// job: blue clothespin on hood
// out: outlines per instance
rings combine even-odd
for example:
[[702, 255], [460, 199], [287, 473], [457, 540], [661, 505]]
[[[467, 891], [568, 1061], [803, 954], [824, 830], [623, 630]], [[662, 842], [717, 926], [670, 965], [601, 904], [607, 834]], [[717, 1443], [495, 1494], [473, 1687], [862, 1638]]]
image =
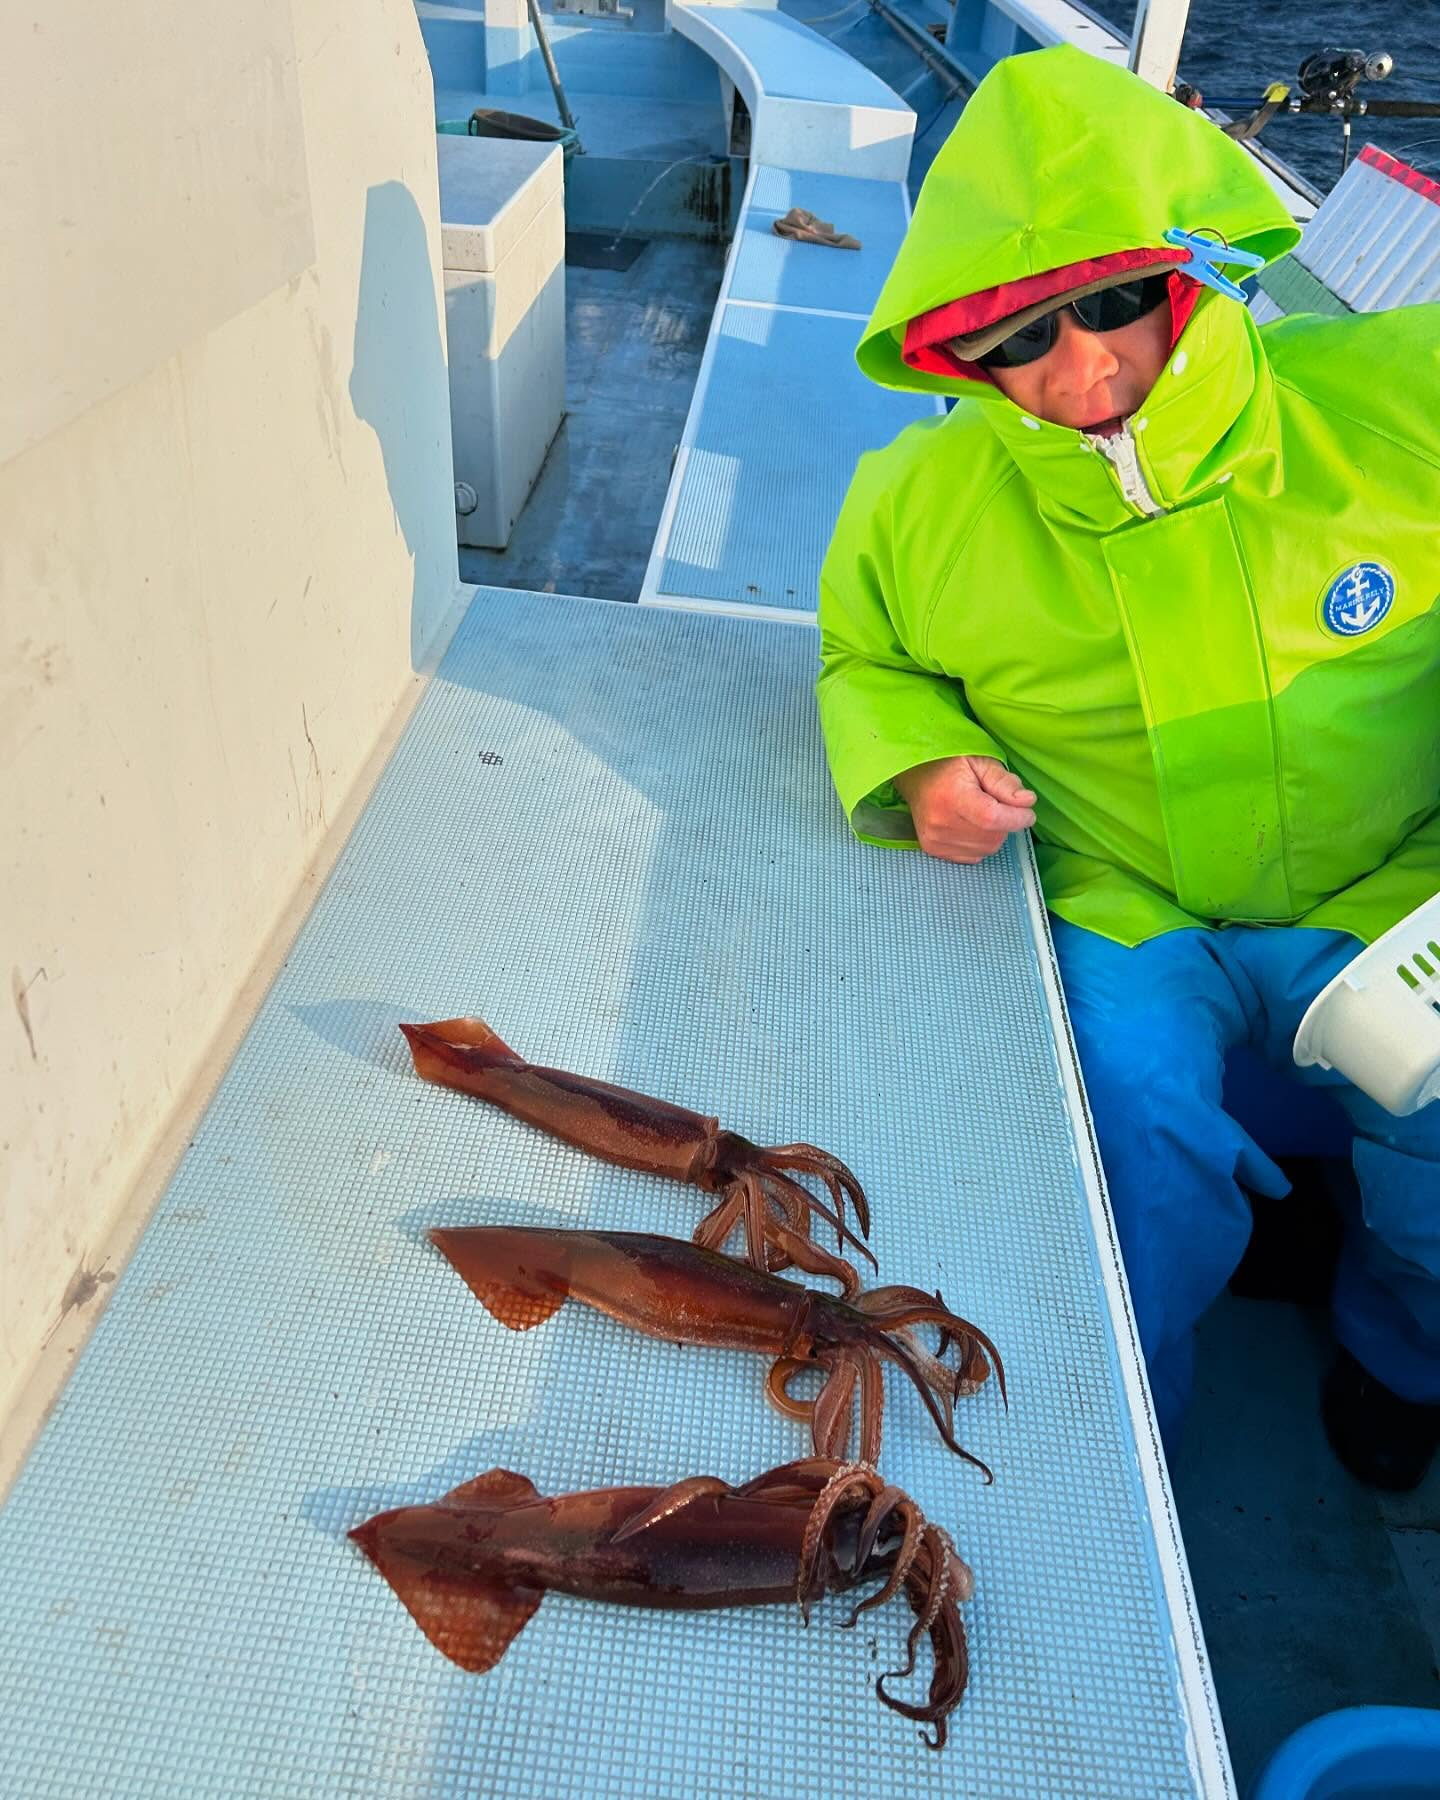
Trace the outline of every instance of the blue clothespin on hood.
[[1180, 272], [1240, 302], [1248, 300], [1244, 290], [1222, 273], [1215, 265], [1222, 262], [1253, 269], [1264, 267], [1266, 259], [1262, 256], [1176, 227], [1165, 229], [1163, 236], [1166, 243], [1189, 251], [1192, 259], [1180, 268]]

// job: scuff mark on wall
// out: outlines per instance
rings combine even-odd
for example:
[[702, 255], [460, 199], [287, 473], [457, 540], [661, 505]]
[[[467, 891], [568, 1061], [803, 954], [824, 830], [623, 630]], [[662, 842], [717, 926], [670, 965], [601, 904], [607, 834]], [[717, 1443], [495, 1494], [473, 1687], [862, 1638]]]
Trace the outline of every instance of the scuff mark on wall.
[[69, 658], [63, 645], [56, 643], [34, 650], [31, 655], [31, 664], [42, 685], [55, 686], [62, 675], [69, 672]]
[[32, 1060], [38, 1062], [38, 1054], [30, 1012], [28, 998], [29, 989], [40, 979], [48, 980], [48, 974], [43, 965], [27, 982], [22, 978], [20, 968], [12, 966], [11, 982], [13, 1003], [26, 1037]]
[[337, 464], [343, 481], [348, 482], [343, 450], [346, 416], [341, 404], [341, 395], [346, 391], [346, 383], [338, 365], [331, 333], [327, 325], [313, 311], [308, 314], [310, 338], [319, 374], [315, 390], [315, 411], [327, 451]]
[[303, 802], [301, 797], [293, 750], [287, 749], [287, 758], [291, 776], [295, 799], [295, 812], [296, 820], [301, 830], [302, 842], [305, 834], [305, 815]]
[[[323, 828], [326, 823], [322, 770], [317, 748], [309, 727], [307, 709], [302, 701], [302, 726], [309, 751], [309, 768], [307, 772], [307, 800], [303, 823], [309, 828], [316, 826]], [[310, 797], [313, 790], [313, 813]]]

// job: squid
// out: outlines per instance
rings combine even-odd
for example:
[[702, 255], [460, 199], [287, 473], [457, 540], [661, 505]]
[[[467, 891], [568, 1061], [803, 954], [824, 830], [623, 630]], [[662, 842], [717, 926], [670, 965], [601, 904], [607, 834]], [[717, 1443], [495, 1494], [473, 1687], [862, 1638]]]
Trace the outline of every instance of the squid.
[[[464, 1670], [480, 1674], [495, 1667], [551, 1589], [587, 1600], [654, 1609], [706, 1610], [797, 1601], [807, 1627], [812, 1605], [829, 1592], [844, 1592], [874, 1580], [881, 1584], [853, 1607], [845, 1626], [904, 1591], [913, 1614], [903, 1664], [876, 1679], [876, 1694], [887, 1707], [932, 1729], [920, 1734], [933, 1750], [944, 1748], [948, 1719], [967, 1688], [969, 1647], [958, 1607], [973, 1595], [973, 1575], [943, 1530], [927, 1522], [916, 1503], [865, 1465], [810, 1458], [778, 1467], [737, 1488], [710, 1476], [692, 1477], [668, 1487], [613, 1487], [544, 1498], [525, 1475], [497, 1468], [461, 1484], [435, 1503], [383, 1511], [349, 1533], [435, 1648]], [[899, 1698], [886, 1685], [913, 1675], [920, 1643], [928, 1637], [934, 1658], [928, 1693], [922, 1701]]]
[[[875, 1267], [874, 1256], [847, 1223], [847, 1202], [862, 1234], [869, 1235], [869, 1204], [859, 1181], [843, 1161], [805, 1142], [764, 1148], [719, 1127], [718, 1119], [596, 1079], [528, 1063], [509, 1048], [483, 1020], [467, 1018], [401, 1026], [420, 1077], [495, 1104], [512, 1115], [598, 1158], [636, 1170], [669, 1176], [719, 1197], [693, 1234], [696, 1244], [718, 1250], [737, 1227], [743, 1227], [748, 1259], [758, 1270], [792, 1267], [839, 1281], [847, 1298], [859, 1292], [860, 1282], [853, 1263], [816, 1245], [811, 1236], [812, 1213], [834, 1228], [839, 1250], [850, 1244]], [[795, 1179], [802, 1173], [816, 1177], [826, 1189], [833, 1207]]]
[[[955, 1441], [952, 1399], [976, 1392], [994, 1368], [1003, 1399], [1006, 1381], [998, 1350], [983, 1332], [919, 1289], [892, 1285], [861, 1293], [850, 1303], [682, 1240], [647, 1234], [485, 1226], [431, 1229], [430, 1238], [494, 1318], [514, 1331], [530, 1330], [548, 1319], [571, 1297], [655, 1338], [674, 1342], [753, 1351], [775, 1358], [767, 1383], [769, 1398], [784, 1414], [809, 1423], [816, 1456], [839, 1461], [848, 1454], [858, 1389], [861, 1461], [872, 1465], [879, 1460], [884, 1404], [883, 1363], [896, 1365], [914, 1385], [947, 1447], [993, 1480], [989, 1467]], [[789, 1391], [794, 1376], [813, 1367], [825, 1372], [825, 1382], [815, 1399], [800, 1399]], [[934, 1356], [920, 1347], [915, 1327], [938, 1326], [942, 1338]], [[952, 1343], [956, 1346], [956, 1368], [942, 1361]]]

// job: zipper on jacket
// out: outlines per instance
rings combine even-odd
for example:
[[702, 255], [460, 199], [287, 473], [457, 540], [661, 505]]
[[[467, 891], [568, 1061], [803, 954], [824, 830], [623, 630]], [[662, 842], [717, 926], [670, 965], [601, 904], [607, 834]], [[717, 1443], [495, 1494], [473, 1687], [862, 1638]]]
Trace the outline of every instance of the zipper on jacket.
[[1137, 447], [1127, 422], [1122, 422], [1120, 430], [1108, 436], [1085, 434], [1116, 469], [1123, 496], [1127, 502], [1151, 518], [1167, 512], [1156, 500], [1139, 465]]

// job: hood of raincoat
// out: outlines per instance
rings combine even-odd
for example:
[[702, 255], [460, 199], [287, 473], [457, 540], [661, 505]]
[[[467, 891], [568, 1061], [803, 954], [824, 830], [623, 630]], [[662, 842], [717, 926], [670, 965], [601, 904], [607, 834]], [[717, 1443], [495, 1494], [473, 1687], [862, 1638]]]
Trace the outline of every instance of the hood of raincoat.
[[902, 353], [908, 323], [930, 313], [913, 344], [941, 346], [952, 320], [995, 318], [1019, 285], [1057, 270], [1160, 249], [1171, 225], [1276, 258], [1298, 235], [1250, 157], [1206, 119], [1085, 53], [1059, 48], [1002, 61], [976, 92], [934, 166], [858, 354], [861, 367], [883, 385], [957, 395], [949, 414], [920, 420], [858, 465], [821, 574], [819, 706], [835, 785], [856, 833], [875, 844], [916, 845], [915, 826], [894, 777], [927, 762], [973, 755], [1000, 757], [1037, 793], [1034, 845], [1047, 904], [1058, 916], [1127, 944], [1195, 925], [1301, 923], [1374, 938], [1440, 887], [1440, 534], [1440, 306], [1333, 318], [1297, 315], [1258, 326], [1244, 303], [1205, 288], [1137, 414], [1112, 434], [1091, 434], [1028, 414], [990, 381], [908, 367]]
[[[1129, 73], [1071, 46], [1003, 58], [979, 85], [925, 179], [911, 224], [856, 353], [861, 370], [884, 387], [963, 394], [1011, 405], [992, 383], [908, 366], [902, 354], [907, 325], [922, 314], [1008, 284], [1025, 283], [1054, 270], [1147, 250], [1167, 259], [1166, 228], [1205, 232], [1272, 261], [1294, 247], [1300, 233], [1254, 160], [1210, 121]], [[1237, 316], [1213, 336], [1217, 352], [1242, 350], [1244, 308], [1206, 291], [1200, 311], [1219, 305]]]

